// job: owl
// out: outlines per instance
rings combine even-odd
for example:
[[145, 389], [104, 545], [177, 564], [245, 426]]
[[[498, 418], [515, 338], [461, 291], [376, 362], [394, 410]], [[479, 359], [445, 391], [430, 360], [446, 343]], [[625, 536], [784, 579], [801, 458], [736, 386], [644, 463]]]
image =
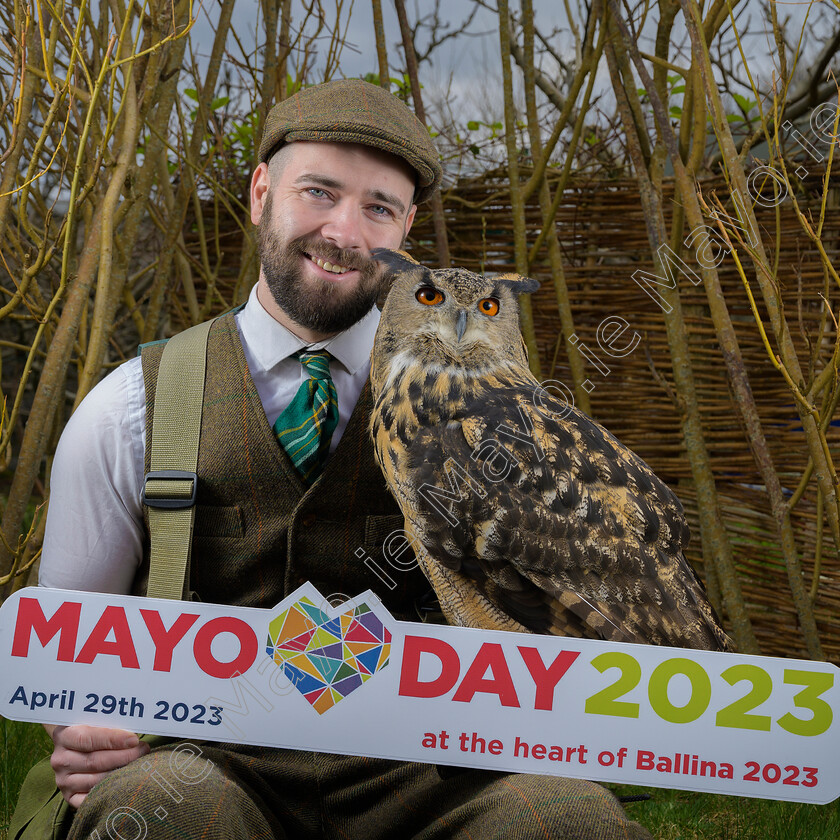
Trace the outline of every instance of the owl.
[[690, 534], [680, 502], [643, 461], [601, 426], [538, 382], [528, 368], [526, 350], [519, 328], [518, 295], [536, 290], [539, 282], [510, 273], [488, 278], [460, 268], [430, 270], [401, 253], [378, 248], [373, 253], [391, 280], [372, 350], [370, 379], [374, 403], [369, 429], [385, 480], [405, 516], [405, 531], [451, 625], [718, 650], [730, 648], [702, 586], [682, 554]]

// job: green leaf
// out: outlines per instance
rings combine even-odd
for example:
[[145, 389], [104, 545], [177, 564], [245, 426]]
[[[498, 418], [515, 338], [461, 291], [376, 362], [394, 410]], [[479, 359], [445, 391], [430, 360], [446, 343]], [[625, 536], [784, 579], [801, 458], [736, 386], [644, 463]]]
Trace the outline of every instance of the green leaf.
[[467, 126], [468, 130], [473, 131], [480, 129], [480, 122], [473, 120], [467, 121]]
[[671, 93], [675, 94], [684, 92], [686, 88], [686, 84], [681, 84], [683, 85], [678, 85], [674, 87], [671, 89]]
[[495, 130], [500, 130], [504, 127], [503, 126], [502, 122], [494, 122], [490, 127]]
[[217, 97], [211, 101], [210, 106], [211, 111], [214, 111], [227, 104], [231, 100], [226, 95], [221, 97]]
[[470, 150], [474, 157], [478, 157], [480, 153], [480, 148], [476, 145], [474, 144], [469, 146], [469, 150]]
[[743, 110], [745, 113], [749, 113], [750, 110], [757, 105], [757, 102], [750, 100], [746, 97], [740, 95], [736, 93], [733, 93], [733, 97], [737, 103]]
[[670, 115], [677, 118], [681, 118], [682, 112], [681, 107], [677, 106], [670, 106], [669, 111]]
[[185, 95], [197, 102], [198, 101], [198, 97], [197, 93], [195, 89], [188, 88], [184, 90]]
[[730, 114], [726, 116], [729, 123], [739, 122], [743, 122], [743, 117], [740, 115]]

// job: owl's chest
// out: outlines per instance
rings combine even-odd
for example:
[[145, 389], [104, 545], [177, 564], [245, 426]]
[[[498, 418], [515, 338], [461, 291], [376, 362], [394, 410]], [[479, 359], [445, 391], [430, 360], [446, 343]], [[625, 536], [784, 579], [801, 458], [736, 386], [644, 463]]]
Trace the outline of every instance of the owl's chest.
[[398, 437], [404, 437], [403, 432], [439, 425], [462, 416], [472, 394], [462, 378], [449, 373], [429, 370], [415, 364], [389, 383], [376, 403], [375, 411], [381, 414], [383, 424], [388, 428], [396, 428]]
[[436, 395], [395, 390], [385, 391], [375, 407], [372, 418], [372, 430], [376, 438], [382, 437], [407, 447], [421, 429], [436, 428], [457, 422], [457, 417], [462, 408], [451, 400], [443, 399]]

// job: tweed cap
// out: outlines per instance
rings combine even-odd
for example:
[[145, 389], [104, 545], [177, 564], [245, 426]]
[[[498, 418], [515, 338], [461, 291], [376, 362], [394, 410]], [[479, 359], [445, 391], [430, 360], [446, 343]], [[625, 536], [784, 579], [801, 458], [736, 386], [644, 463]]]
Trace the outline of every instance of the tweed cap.
[[357, 143], [378, 148], [402, 158], [415, 170], [417, 177], [415, 200], [418, 204], [428, 199], [440, 183], [442, 172], [438, 154], [427, 130], [406, 105], [383, 88], [360, 79], [345, 79], [332, 81], [302, 89], [291, 97], [279, 103], [269, 112], [259, 152], [259, 161], [264, 162], [284, 143], [302, 140]]

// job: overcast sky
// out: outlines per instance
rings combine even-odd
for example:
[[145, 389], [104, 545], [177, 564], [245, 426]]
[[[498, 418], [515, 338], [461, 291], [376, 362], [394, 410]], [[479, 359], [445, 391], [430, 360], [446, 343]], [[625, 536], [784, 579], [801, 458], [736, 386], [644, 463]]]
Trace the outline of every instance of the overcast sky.
[[[464, 119], [481, 119], [502, 113], [501, 78], [497, 17], [492, 11], [481, 8], [469, 28], [472, 37], [461, 36], [442, 45], [421, 68], [421, 79], [429, 100], [442, 99], [447, 88], [463, 110]], [[354, 0], [347, 28], [347, 44], [341, 58], [339, 75], [350, 77], [377, 71], [371, 0]], [[742, 0], [741, 27], [747, 26], [752, 35], [745, 43], [750, 68], [762, 88], [766, 89], [773, 69], [772, 56], [776, 51], [769, 27], [763, 18], [761, 0]], [[777, 6], [779, 18], [790, 18], [789, 34], [797, 38], [810, 8], [810, 17], [805, 27], [804, 48], [814, 50], [817, 45], [814, 35], [838, 20], [838, 11], [829, 1], [779, 0]], [[559, 28], [560, 32], [551, 42], [562, 55], [572, 56], [572, 41], [562, 0], [533, 0], [537, 28], [546, 35]], [[196, 0], [197, 21], [193, 38], [194, 47], [206, 55], [212, 46], [213, 30], [209, 19], [217, 14], [217, 0]], [[235, 27], [246, 49], [253, 49], [258, 7], [256, 0], [239, 0], [234, 12]], [[399, 44], [399, 29], [392, 0], [382, 0], [391, 69], [404, 64]], [[454, 26], [466, 18], [475, 4], [470, 0], [443, 0], [441, 17]], [[407, 0], [406, 6], [411, 20], [431, 12], [435, 6], [433, 0]], [[686, 37], [679, 16], [672, 40], [671, 62], [687, 65], [689, 59], [677, 51], [676, 45]], [[323, 39], [313, 81], [321, 78], [328, 39]], [[734, 42], [731, 38], [733, 66], [737, 76], [746, 78]], [[293, 27], [297, 27], [302, 19], [303, 0], [293, 0]], [[335, 16], [336, 0], [322, 0], [328, 16]], [[603, 89], [609, 89], [605, 61], [598, 76]], [[343, 0], [343, 20], [347, 21], [351, 0]], [[643, 48], [653, 51], [649, 37], [643, 37]], [[651, 3], [651, 21], [655, 26], [656, 12], [655, 3]], [[557, 68], [547, 61], [543, 68], [550, 74]], [[518, 0], [511, 0], [511, 9], [519, 10]], [[569, 0], [569, 5], [576, 10], [577, 0]], [[231, 41], [230, 50], [238, 52], [238, 47]], [[654, 30], [648, 25], [645, 36]], [[421, 37], [421, 48], [427, 42]]]

